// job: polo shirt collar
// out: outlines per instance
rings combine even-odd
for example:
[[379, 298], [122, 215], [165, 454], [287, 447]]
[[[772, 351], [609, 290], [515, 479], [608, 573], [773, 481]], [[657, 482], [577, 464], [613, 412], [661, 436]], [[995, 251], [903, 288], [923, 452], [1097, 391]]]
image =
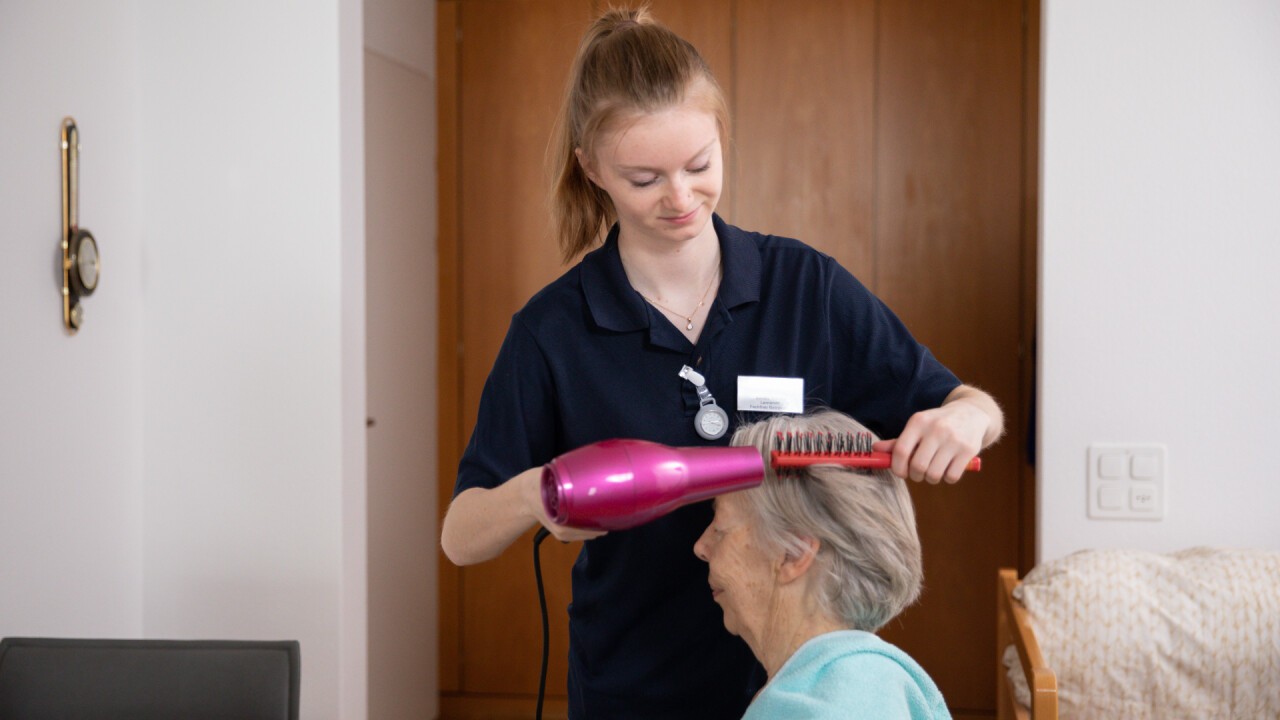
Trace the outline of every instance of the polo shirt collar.
[[[630, 284], [623, 268], [618, 247], [619, 226], [615, 223], [608, 233], [603, 246], [585, 256], [580, 265], [582, 288], [594, 322], [604, 329], [621, 332], [634, 331], [649, 327], [650, 323], [645, 301]], [[723, 272], [717, 299], [727, 310], [759, 299], [762, 265], [758, 246], [739, 229], [727, 224], [717, 215], [713, 214], [712, 222], [720, 242]]]
[[732, 309], [744, 304], [758, 301], [762, 282], [762, 262], [760, 249], [757, 243], [738, 228], [727, 224], [717, 215], [713, 215], [713, 223], [721, 245], [723, 274], [718, 294], [718, 300], [726, 309]]

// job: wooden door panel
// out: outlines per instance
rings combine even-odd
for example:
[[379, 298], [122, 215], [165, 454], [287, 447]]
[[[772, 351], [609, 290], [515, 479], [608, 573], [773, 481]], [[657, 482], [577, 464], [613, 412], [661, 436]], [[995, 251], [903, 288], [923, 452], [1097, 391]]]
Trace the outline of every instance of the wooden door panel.
[[[470, 437], [485, 380], [514, 313], [538, 290], [563, 272], [559, 249], [551, 236], [546, 201], [548, 182], [543, 160], [578, 38], [593, 9], [589, 0], [487, 0], [459, 3], [459, 78], [460, 217], [457, 248], [460, 270], [458, 314], [462, 349], [460, 410], [462, 438]], [[541, 626], [533, 576], [530, 531], [497, 560], [461, 569], [458, 603], [461, 647], [459, 689], [466, 694], [536, 694], [541, 646]], [[566, 608], [570, 599], [569, 570], [578, 545], [566, 546], [552, 540], [543, 544], [543, 566], [552, 636], [557, 645], [550, 657], [549, 692], [563, 697], [567, 630]]]
[[859, 277], [870, 279], [874, 249], [873, 238], [875, 0], [795, 0], [784, 4], [768, 0], [739, 0], [737, 26], [735, 136], [737, 211], [728, 221], [746, 229], [798, 238], [834, 257]]
[[[460, 375], [461, 369], [459, 307], [458, 216], [460, 191], [458, 177], [460, 146], [458, 142], [458, 0], [442, 0], [436, 7], [438, 185], [438, 236], [437, 240], [439, 273], [438, 364], [438, 450], [437, 457], [439, 526], [441, 526], [451, 498], [457, 464], [463, 442], [460, 424]], [[439, 636], [440, 688], [442, 695], [459, 692], [460, 688], [460, 586], [461, 570], [452, 564], [441, 551], [439, 555]]]
[[[1022, 129], [1022, 0], [966, 0], [951, 2], [914, 0], [881, 4], [878, 22], [877, 171], [876, 290], [935, 354], [965, 381], [983, 387], [1004, 403], [1009, 428], [1020, 427], [1019, 384]], [[987, 450], [983, 472], [951, 487], [913, 487], [925, 559], [925, 592], [920, 603], [905, 613], [884, 636], [907, 650], [932, 674], [953, 708], [978, 709], [994, 707], [994, 670], [988, 656], [994, 629], [988, 582], [999, 566], [1017, 564], [1021, 474], [1018, 439]]]

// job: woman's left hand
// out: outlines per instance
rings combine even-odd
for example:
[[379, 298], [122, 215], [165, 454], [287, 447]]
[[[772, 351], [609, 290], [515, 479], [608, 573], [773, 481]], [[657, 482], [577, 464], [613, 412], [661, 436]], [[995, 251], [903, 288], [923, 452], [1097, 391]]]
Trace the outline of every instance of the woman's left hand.
[[962, 385], [949, 394], [941, 407], [919, 412], [912, 416], [898, 439], [876, 442], [873, 450], [892, 453], [891, 471], [900, 477], [937, 483], [945, 479], [949, 483], [959, 482], [968, 463], [984, 448], [999, 438], [1003, 431], [1003, 416], [997, 404], [987, 393], [972, 387]]

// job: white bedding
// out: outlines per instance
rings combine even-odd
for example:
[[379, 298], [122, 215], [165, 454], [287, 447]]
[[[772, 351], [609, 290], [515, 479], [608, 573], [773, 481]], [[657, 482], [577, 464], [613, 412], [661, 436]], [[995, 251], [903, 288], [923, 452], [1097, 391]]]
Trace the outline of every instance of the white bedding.
[[[1196, 548], [1166, 555], [1124, 550], [1085, 551], [1042, 564], [1028, 574], [1014, 592], [1026, 608], [1047, 664], [1058, 678], [1060, 718], [1249, 718], [1280, 718], [1280, 552]], [[1021, 670], [1014, 661], [1016, 680], [1021, 679]]]

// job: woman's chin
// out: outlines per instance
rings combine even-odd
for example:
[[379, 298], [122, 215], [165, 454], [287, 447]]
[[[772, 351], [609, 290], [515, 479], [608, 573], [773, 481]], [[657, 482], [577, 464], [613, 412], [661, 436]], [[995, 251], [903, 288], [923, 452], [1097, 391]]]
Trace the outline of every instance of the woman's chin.
[[735, 622], [727, 616], [724, 622], [725, 629], [732, 635], [739, 637], [741, 637], [741, 633]]

